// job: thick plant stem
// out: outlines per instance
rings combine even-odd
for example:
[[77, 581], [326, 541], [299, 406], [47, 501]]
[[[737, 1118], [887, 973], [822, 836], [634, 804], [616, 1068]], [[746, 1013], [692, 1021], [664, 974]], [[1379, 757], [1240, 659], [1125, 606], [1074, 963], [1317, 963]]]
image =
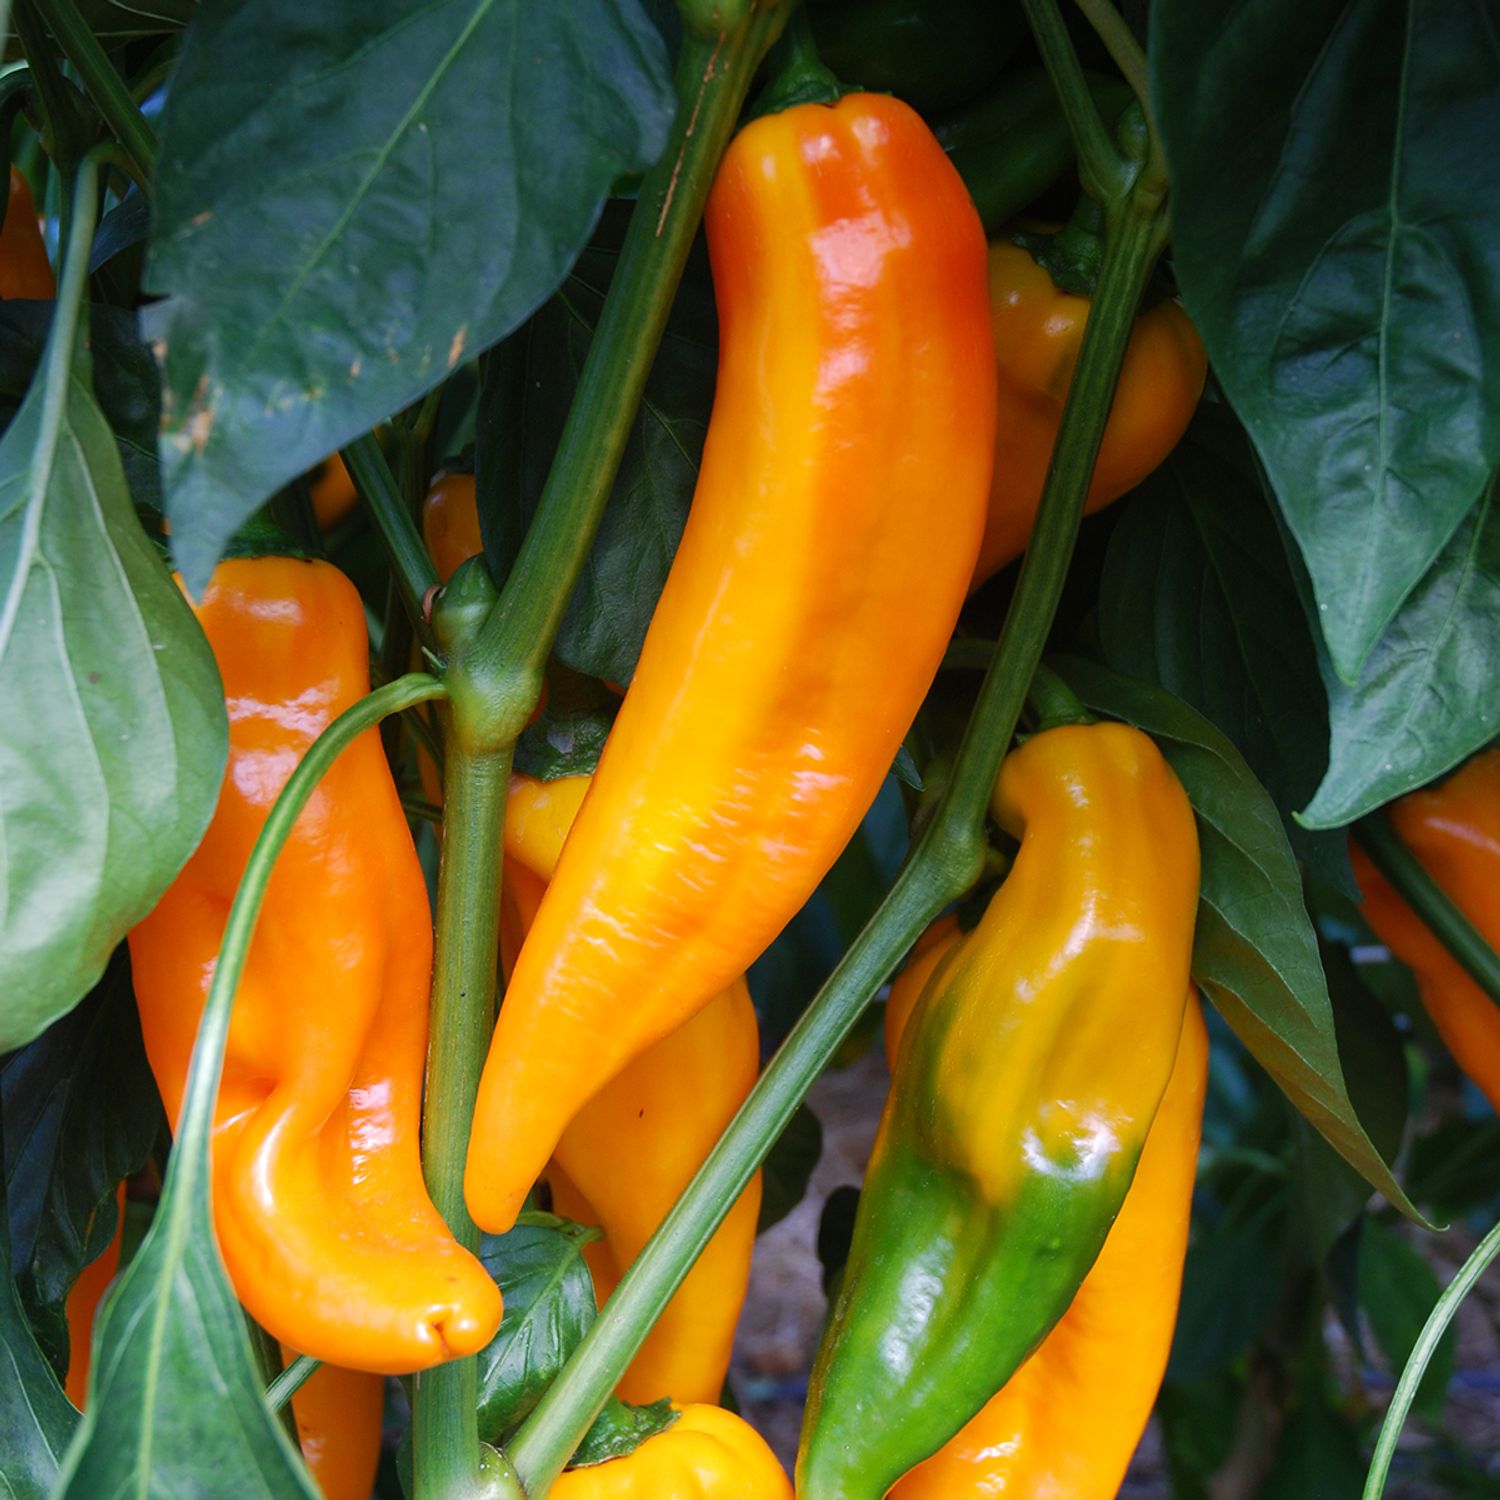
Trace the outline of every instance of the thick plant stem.
[[340, 453], [347, 468], [370, 511], [391, 564], [393, 580], [407, 614], [424, 645], [432, 642], [424, 617], [424, 598], [440, 582], [409, 509], [403, 502], [400, 490], [375, 438], [367, 433], [354, 441]]
[[531, 1497], [542, 1497], [566, 1463], [651, 1326], [816, 1079], [853, 1027], [872, 995], [933, 916], [977, 880], [984, 862], [983, 818], [1000, 759], [1009, 743], [1053, 620], [1083, 512], [1084, 501], [1128, 338], [1160, 238], [1155, 210], [1136, 214], [1124, 203], [1106, 242], [1098, 288], [1042, 498], [1036, 526], [1000, 639], [943, 798], [893, 888], [788, 1037], [693, 1180], [621, 1281], [563, 1372], [522, 1427], [507, 1451]]
[[[459, 1243], [471, 1251], [478, 1248], [479, 1234], [464, 1205], [463, 1172], [477, 1088], [492, 1028], [497, 971], [500, 881], [500, 836], [510, 768], [510, 752], [472, 754], [450, 733], [444, 771], [444, 831], [438, 890], [434, 969], [423, 1130], [423, 1168], [429, 1194]], [[449, 1362], [415, 1376], [413, 1399], [413, 1450], [416, 1500], [446, 1500], [478, 1482], [480, 1451], [476, 1425], [477, 1367], [473, 1357]]]
[[1384, 817], [1376, 813], [1358, 820], [1354, 829], [1356, 839], [1376, 867], [1426, 925], [1431, 929], [1462, 967], [1496, 1004], [1500, 1004], [1500, 957], [1424, 867]]

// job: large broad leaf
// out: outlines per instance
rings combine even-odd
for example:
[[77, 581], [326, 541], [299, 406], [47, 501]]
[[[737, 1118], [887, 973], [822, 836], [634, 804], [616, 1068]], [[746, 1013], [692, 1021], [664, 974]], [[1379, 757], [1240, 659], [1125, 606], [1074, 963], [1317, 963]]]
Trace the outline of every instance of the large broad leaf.
[[565, 5], [519, 0], [441, 0], [419, 7], [395, 0], [353, 6], [289, 0], [209, 0], [190, 26], [164, 114], [148, 285], [169, 295], [149, 323], [164, 368], [163, 474], [175, 554], [191, 587], [201, 587], [234, 528], [267, 496], [331, 451], [440, 382], [449, 371], [510, 331], [554, 289], [585, 240], [614, 177], [649, 164], [664, 146], [673, 104], [662, 40], [631, 0], [575, 0]]
[[1174, 256], [1184, 299], [1205, 339], [1215, 372], [1254, 438], [1310, 572], [1334, 672], [1352, 683], [1393, 617], [1475, 505], [1500, 457], [1500, 194], [1495, 193], [1491, 153], [1475, 144], [1500, 139], [1500, 58], [1490, 6], [1459, 0], [1163, 0], [1151, 10], [1153, 92], [1173, 178]]
[[1349, 1096], [1340, 1061], [1334, 1018], [1313, 929], [1302, 899], [1297, 868], [1273, 804], [1232, 744], [1200, 714], [1162, 689], [1127, 678], [1089, 662], [1068, 657], [1055, 664], [1089, 709], [1134, 724], [1154, 737], [1185, 788], [1197, 816], [1202, 865], [1201, 897], [1194, 942], [1193, 977], [1251, 1052], [1320, 1134], [1374, 1187], [1405, 1212], [1419, 1218], [1364, 1129]]
[[[1411, 1243], [1372, 1218], [1363, 1224], [1358, 1251], [1358, 1298], [1376, 1340], [1394, 1372], [1404, 1369], [1442, 1290], [1430, 1264]], [[1415, 1405], [1419, 1414], [1432, 1421], [1440, 1418], [1454, 1362], [1455, 1330], [1450, 1326], [1444, 1335], [1419, 1387]]]
[[[1496, 692], [1495, 657], [1500, 606], [1500, 509], [1493, 486], [1404, 603], [1370, 654], [1355, 685], [1341, 681], [1320, 644], [1319, 663], [1329, 700], [1330, 756], [1327, 774], [1301, 818], [1309, 827], [1337, 827], [1441, 775], [1500, 732], [1500, 696]], [[1315, 608], [1309, 589], [1305, 601], [1310, 614]]]
[[65, 1368], [69, 1356], [64, 1301], [80, 1270], [104, 1251], [116, 1234], [116, 1185], [142, 1167], [165, 1120], [145, 1054], [124, 948], [120, 949], [92, 995], [28, 1046], [0, 1061], [0, 1112], [4, 1125], [4, 1174], [12, 1255], [19, 1287], [36, 1333], [56, 1367]]
[[1111, 537], [1099, 598], [1099, 637], [1108, 663], [1125, 674], [1162, 685], [1204, 714], [1235, 743], [1277, 804], [1295, 851], [1329, 881], [1354, 894], [1343, 837], [1313, 834], [1293, 821], [1317, 787], [1327, 763], [1327, 707], [1312, 640], [1278, 531], [1245, 437], [1225, 407], [1206, 406], [1200, 412], [1177, 449], [1128, 501]]
[[90, 989], [126, 930], [146, 913], [194, 848], [215, 806], [228, 748], [221, 685], [207, 642], [133, 514], [113, 436], [91, 392], [86, 358], [70, 359], [66, 320], [57, 321], [39, 377], [0, 442], [0, 696], [7, 707], [0, 730], [0, 1051], [26, 1043]]

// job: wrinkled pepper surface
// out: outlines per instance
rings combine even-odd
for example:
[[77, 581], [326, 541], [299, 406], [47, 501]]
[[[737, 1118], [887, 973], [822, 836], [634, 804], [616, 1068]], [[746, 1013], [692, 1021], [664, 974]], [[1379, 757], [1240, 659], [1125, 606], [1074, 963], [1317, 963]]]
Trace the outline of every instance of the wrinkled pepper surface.
[[119, 1268], [124, 1226], [125, 1204], [125, 1184], [121, 1183], [116, 1192], [117, 1224], [113, 1238], [103, 1253], [81, 1270], [66, 1299], [65, 1310], [69, 1336], [69, 1360], [64, 1390], [68, 1398], [80, 1411], [84, 1409], [91, 1363], [93, 1328], [98, 1308]]
[[[320, 1366], [290, 1398], [300, 1449], [324, 1500], [370, 1500], [381, 1451], [384, 1396], [384, 1377], [325, 1364]], [[283, 1361], [290, 1362], [296, 1352], [282, 1346]]]
[[[999, 381], [995, 457], [987, 523], [974, 578], [976, 586], [1026, 551], [1091, 305], [1087, 297], [1060, 290], [1027, 248], [1002, 238], [989, 251], [990, 308]], [[1176, 301], [1162, 300], [1140, 313], [1129, 340], [1085, 504], [1090, 514], [1124, 495], [1160, 465], [1182, 437], [1203, 390], [1208, 366], [1202, 342], [1186, 313]]]
[[[1492, 946], [1500, 945], [1500, 747], [1480, 753], [1439, 784], [1403, 796], [1384, 810], [1393, 828], [1430, 875]], [[1453, 1058], [1500, 1113], [1500, 1009], [1381, 875], [1356, 843], [1351, 845], [1351, 856], [1370, 925], [1395, 956], [1413, 970], [1424, 1006]]]
[[629, 1455], [601, 1464], [566, 1471], [551, 1484], [548, 1500], [791, 1500], [792, 1490], [784, 1471], [763, 1439], [740, 1417], [712, 1405], [687, 1405], [670, 1427], [645, 1441]]
[[505, 997], [479, 1090], [464, 1186], [473, 1218], [494, 1233], [507, 1229], [577, 1110], [637, 1055], [675, 1029], [744, 972], [812, 893], [868, 809], [946, 648], [977, 554], [992, 455], [994, 361], [987, 331], [983, 235], [962, 183], [918, 115], [892, 98], [851, 94], [834, 106], [804, 105], [751, 122], [729, 145], [709, 197], [706, 224], [721, 328], [716, 396], [691, 513], [622, 708]]
[[[430, 912], [423, 877], [376, 731], [349, 746], [311, 796], [275, 866], [234, 1005], [215, 1117], [212, 1190], [217, 1240], [236, 1293], [255, 1319], [280, 1341], [330, 1363], [380, 1373], [412, 1372], [483, 1347], [500, 1323], [500, 1293], [479, 1262], [455, 1242], [425, 1192], [419, 1157], [419, 1120], [431, 958]], [[192, 1048], [234, 890], [276, 796], [318, 733], [368, 691], [368, 647], [362, 602], [351, 583], [328, 564], [266, 557], [223, 562], [194, 610], [218, 662], [229, 713], [229, 761], [217, 809], [203, 841], [150, 915], [128, 937], [147, 1054], [172, 1121], [178, 1117]]]
[[[891, 1500], [953, 1500], [957, 1497], [1003, 1496], [1010, 1500], [1114, 1500], [1150, 1416], [1171, 1349], [1186, 1252], [1207, 1074], [1208, 1040], [1200, 1003], [1194, 993], [1188, 1000], [1172, 1074], [1150, 1130], [1128, 1195], [1102, 1249], [1060, 1322], [998, 1393], [938, 1452], [904, 1477], [891, 1492]], [[900, 1016], [888, 1009], [887, 1047], [899, 1040]]]
[[26, 177], [13, 165], [9, 174], [9, 195], [3, 222], [0, 226], [0, 298], [48, 300], [56, 297], [55, 281], [38, 222], [36, 209]]
[[1193, 815], [1180, 785], [1150, 738], [1123, 724], [1061, 726], [1033, 736], [1004, 761], [991, 804], [998, 825], [1021, 841], [1013, 867], [976, 927], [938, 962], [904, 1031], [891, 1090], [862, 1193], [848, 1263], [812, 1375], [797, 1490], [809, 1500], [879, 1500], [898, 1479], [945, 1444], [1006, 1383], [1066, 1311], [1119, 1211], [1172, 1069], [1182, 1024], [1198, 890], [1198, 848]]
[[[605, 1237], [584, 1249], [601, 1304], [685, 1188], [755, 1081], [759, 1063], [758, 1024], [747, 986], [740, 977], [687, 1022], [640, 1055], [580, 1110], [559, 1141], [548, 1175], [556, 1212], [602, 1229]], [[642, 1405], [668, 1396], [680, 1403], [717, 1403], [729, 1368], [733, 1339], [748, 1284], [761, 1192], [759, 1172], [730, 1211], [650, 1332], [616, 1388], [622, 1398]], [[524, 937], [590, 779], [573, 777], [546, 782], [513, 776], [506, 819], [505, 907], [516, 917], [510, 931]]]

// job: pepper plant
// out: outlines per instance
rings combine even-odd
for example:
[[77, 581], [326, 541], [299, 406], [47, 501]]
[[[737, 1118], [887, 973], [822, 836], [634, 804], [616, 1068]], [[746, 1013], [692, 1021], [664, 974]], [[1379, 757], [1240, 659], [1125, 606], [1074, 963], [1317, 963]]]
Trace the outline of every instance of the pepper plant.
[[[0, 235], [0, 1142], [0, 1480], [12, 1496], [788, 1496], [793, 1483], [721, 1386], [754, 1240], [807, 1189], [809, 1091], [870, 1046], [886, 989], [893, 1103], [857, 1214], [835, 1193], [818, 1239], [835, 1308], [813, 1380], [796, 1484], [808, 1500], [1068, 1487], [1082, 1500], [1113, 1495], [1154, 1404], [1173, 1496], [1491, 1494], [1494, 1477], [1446, 1417], [1454, 1314], [1500, 1247], [1497, 669], [1500, 197], [1483, 143], [1500, 135], [1500, 72], [1484, 7], [1207, 0], [604, 0], [294, 5], [287, 0], [1, 0], [0, 119], [11, 171]], [[1438, 1441], [1397, 1449], [1410, 1410]], [[1384, 1404], [1368, 1374], [1377, 1351], [1397, 1384]]]

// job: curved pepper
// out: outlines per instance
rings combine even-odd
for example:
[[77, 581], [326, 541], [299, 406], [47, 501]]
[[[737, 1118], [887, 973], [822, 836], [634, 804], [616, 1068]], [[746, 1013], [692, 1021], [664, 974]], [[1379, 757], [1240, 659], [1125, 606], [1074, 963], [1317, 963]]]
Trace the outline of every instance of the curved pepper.
[[55, 280], [38, 223], [37, 213], [29, 186], [24, 176], [15, 166], [10, 166], [9, 195], [3, 222], [0, 226], [0, 298], [49, 300], [56, 296]]
[[440, 579], [446, 582], [462, 562], [483, 551], [477, 511], [475, 475], [437, 471], [424, 501], [421, 522], [424, 542]]
[[[375, 730], [348, 747], [312, 794], [275, 865], [235, 1003], [216, 1108], [212, 1155], [215, 1228], [239, 1300], [274, 1337], [330, 1363], [382, 1373], [412, 1372], [483, 1347], [499, 1326], [500, 1294], [480, 1263], [454, 1241], [426, 1194], [417, 1147], [432, 947], [429, 904], [417, 857]], [[177, 1118], [196, 1031], [233, 894], [274, 799], [317, 734], [368, 691], [368, 647], [362, 603], [352, 583], [328, 564], [266, 557], [222, 562], [195, 610], [223, 677], [230, 721], [229, 762], [217, 809], [201, 844], [153, 911], [128, 937], [147, 1054], [171, 1118]]]
[[310, 498], [317, 522], [321, 530], [328, 531], [350, 514], [359, 500], [358, 490], [340, 454], [335, 452], [323, 462], [310, 484]]
[[[1500, 747], [1481, 752], [1441, 783], [1406, 795], [1385, 808], [1386, 817], [1417, 859], [1492, 946], [1500, 944]], [[1371, 928], [1416, 977], [1421, 1000], [1454, 1060], [1500, 1113], [1500, 1006], [1496, 1005], [1378, 871], [1357, 844], [1351, 844], [1351, 857]]]
[[783, 1470], [764, 1440], [743, 1419], [712, 1405], [687, 1405], [670, 1427], [646, 1440], [629, 1455], [597, 1465], [564, 1471], [552, 1484], [548, 1500], [791, 1500], [792, 1489]]
[[[758, 1024], [748, 988], [741, 977], [679, 1028], [640, 1055], [580, 1110], [559, 1141], [548, 1175], [557, 1213], [604, 1230], [604, 1239], [585, 1247], [599, 1302], [603, 1303], [684, 1189], [755, 1082], [759, 1063]], [[668, 1396], [679, 1402], [717, 1403], [729, 1368], [733, 1339], [748, 1284], [762, 1190], [758, 1172], [730, 1211], [650, 1332], [616, 1388], [622, 1399], [642, 1405]], [[506, 820], [506, 905], [516, 914], [516, 929], [524, 936], [590, 780], [577, 776], [547, 782], [513, 776]]]
[[752, 122], [730, 143], [707, 203], [706, 224], [720, 318], [720, 361], [715, 401], [692, 511], [617, 721], [506, 995], [479, 1090], [464, 1187], [473, 1219], [491, 1232], [508, 1228], [570, 1119], [610, 1078], [740, 976], [813, 892], [868, 809], [940, 661], [973, 569], [992, 454], [993, 359], [985, 332], [984, 239], [965, 189], [925, 125], [893, 98], [852, 94], [834, 106], [804, 105]]
[[113, 1238], [102, 1254], [82, 1269], [66, 1297], [65, 1312], [69, 1335], [69, 1359], [64, 1392], [77, 1409], [84, 1409], [91, 1363], [93, 1327], [97, 1310], [119, 1268], [125, 1217], [125, 1185], [122, 1181], [116, 1191], [117, 1225]]
[[[990, 307], [1000, 387], [994, 465], [987, 524], [974, 577], [976, 586], [1023, 553], [1029, 541], [1090, 308], [1089, 298], [1061, 291], [1028, 251], [1012, 241], [998, 240], [989, 250]], [[1139, 315], [1129, 341], [1084, 508], [1091, 514], [1134, 488], [1166, 459], [1185, 431], [1205, 384], [1207, 365], [1203, 344], [1185, 311], [1175, 301], [1162, 300]]]
[[1182, 1023], [1198, 889], [1198, 849], [1193, 815], [1181, 787], [1149, 737], [1122, 724], [1060, 726], [1034, 736], [1004, 761], [991, 805], [998, 824], [1022, 841], [1014, 865], [977, 926], [935, 969], [902, 1038], [895, 1075], [860, 1202], [848, 1264], [812, 1376], [797, 1490], [809, 1500], [879, 1500], [896, 1480], [947, 1442], [1016, 1371], [1066, 1309], [1102, 1246], [1127, 1190], [1173, 1065]]
[[[327, 1364], [321, 1365], [290, 1398], [301, 1452], [324, 1500], [370, 1500], [381, 1451], [384, 1398], [384, 1377]], [[290, 1361], [295, 1352], [282, 1345], [283, 1360]]]
[[1172, 1344], [1190, 1221], [1208, 1065], [1208, 1035], [1195, 993], [1189, 997], [1172, 1074], [1141, 1154], [1134, 1180], [1104, 1246], [1063, 1317], [1035, 1352], [954, 1438], [895, 1485], [890, 1500], [950, 1500], [956, 1496], [1004, 1496], [1008, 1500], [1114, 1500], [1151, 1414]]

